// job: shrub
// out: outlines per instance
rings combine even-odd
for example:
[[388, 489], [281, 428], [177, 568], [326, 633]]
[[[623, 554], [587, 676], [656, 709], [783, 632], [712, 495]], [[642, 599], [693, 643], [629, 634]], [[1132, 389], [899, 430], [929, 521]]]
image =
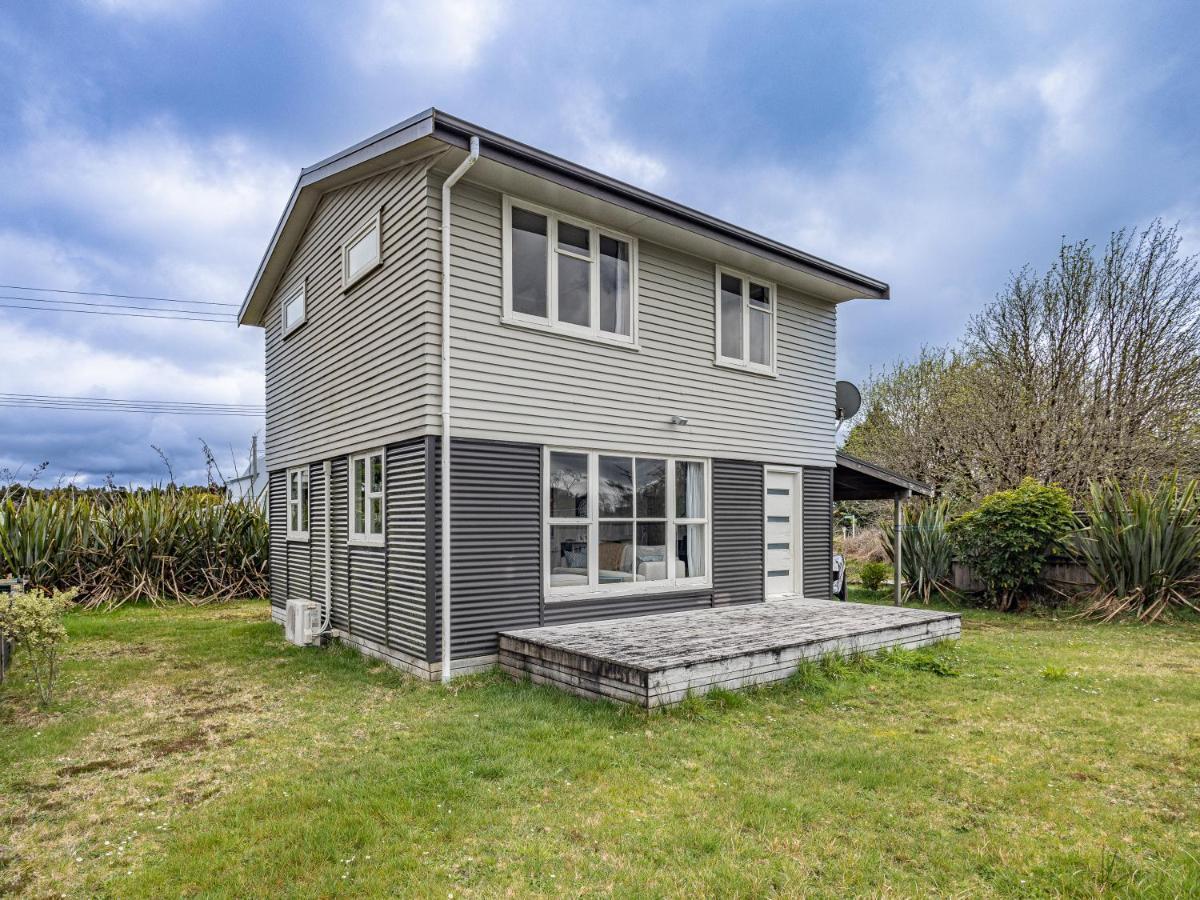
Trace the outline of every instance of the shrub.
[[860, 580], [864, 588], [873, 591], [878, 591], [892, 574], [892, 568], [885, 562], [868, 562], [863, 565], [860, 571]]
[[[933, 593], [952, 593], [953, 546], [947, 531], [948, 502], [944, 501], [936, 504], [912, 505], [906, 507], [902, 532], [901, 565], [906, 597], [918, 596], [926, 605]], [[894, 567], [894, 529], [889, 522], [883, 529], [884, 545], [887, 557]]]
[[961, 561], [970, 567], [985, 586], [985, 597], [999, 610], [1012, 610], [1024, 607], [1040, 587], [1042, 570], [1048, 555], [1062, 548], [1068, 534], [1077, 527], [1069, 495], [1057, 485], [1043, 485], [1027, 477], [1015, 488], [995, 493], [983, 499], [978, 507], [950, 523], [949, 532]]
[[26, 493], [0, 502], [0, 569], [27, 579], [31, 585], [48, 590], [78, 588], [81, 603], [89, 607], [114, 607], [133, 600], [202, 602], [264, 595], [266, 591], [268, 528], [263, 512], [251, 501], [231, 501], [208, 491], [155, 488], [135, 491], [110, 490], [85, 495], [71, 490]]
[[1125, 494], [1113, 480], [1091, 483], [1084, 511], [1090, 525], [1075, 536], [1074, 545], [1096, 583], [1092, 599], [1085, 612], [1107, 621], [1129, 613], [1144, 621], [1153, 621], [1179, 607], [1200, 610], [1200, 481], [1181, 483], [1175, 478], [1164, 479], [1155, 490], [1134, 489]]
[[862, 527], [856, 535], [837, 538], [841, 551], [846, 558], [866, 562], [885, 562], [887, 558], [883, 543], [882, 534], [878, 527]]
[[67, 637], [62, 618], [74, 599], [75, 591], [47, 593], [38, 588], [25, 593], [10, 595], [6, 603], [0, 604], [0, 633], [23, 651], [35, 681], [41, 705], [48, 706], [52, 701], [54, 687], [58, 672], [58, 657], [60, 645]]

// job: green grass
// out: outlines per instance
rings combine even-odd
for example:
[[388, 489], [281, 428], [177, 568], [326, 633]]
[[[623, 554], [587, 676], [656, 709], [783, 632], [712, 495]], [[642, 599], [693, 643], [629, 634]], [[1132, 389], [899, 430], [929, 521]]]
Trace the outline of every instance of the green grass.
[[74, 615], [59, 705], [40, 712], [19, 665], [0, 697], [0, 892], [124, 897], [285, 895], [528, 896], [1196, 896], [1200, 891], [1200, 630], [1194, 626], [1101, 625], [966, 611], [961, 644], [804, 666], [787, 684], [745, 694], [717, 693], [657, 715], [588, 701], [490, 674], [442, 687], [422, 684], [344, 649], [297, 649], [286, 645], [262, 602], [234, 606]]

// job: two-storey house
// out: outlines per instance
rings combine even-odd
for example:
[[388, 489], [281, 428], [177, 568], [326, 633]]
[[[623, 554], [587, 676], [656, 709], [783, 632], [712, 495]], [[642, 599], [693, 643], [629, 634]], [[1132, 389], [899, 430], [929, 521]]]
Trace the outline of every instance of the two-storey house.
[[315, 600], [327, 614], [329, 632], [363, 651], [428, 677], [473, 670], [494, 663], [500, 629], [756, 602], [784, 595], [830, 596], [832, 474], [835, 464], [833, 400], [837, 306], [850, 299], [888, 297], [888, 285], [432, 109], [302, 171], [240, 312], [240, 323], [266, 329], [266, 454], [271, 506], [271, 600], [279, 620], [289, 599]]

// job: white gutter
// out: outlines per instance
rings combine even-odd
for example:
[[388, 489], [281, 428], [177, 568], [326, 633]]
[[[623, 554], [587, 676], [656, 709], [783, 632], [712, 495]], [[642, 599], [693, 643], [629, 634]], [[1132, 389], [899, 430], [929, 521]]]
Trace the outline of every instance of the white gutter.
[[442, 349], [441, 396], [442, 439], [440, 458], [441, 486], [441, 629], [442, 680], [447, 683], [451, 677], [451, 481], [450, 454], [451, 426], [451, 316], [450, 312], [451, 224], [451, 189], [479, 158], [479, 138], [471, 136], [468, 156], [443, 183], [441, 198], [442, 319], [441, 324]]

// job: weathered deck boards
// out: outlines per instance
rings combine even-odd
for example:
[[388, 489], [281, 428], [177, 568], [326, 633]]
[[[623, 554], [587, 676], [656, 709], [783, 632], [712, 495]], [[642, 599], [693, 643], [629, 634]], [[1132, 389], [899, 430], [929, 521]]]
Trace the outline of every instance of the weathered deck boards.
[[509, 674], [555, 685], [582, 696], [615, 700], [651, 708], [678, 703], [690, 693], [700, 694], [716, 688], [732, 689], [783, 680], [803, 662], [832, 654], [872, 653], [890, 647], [915, 647], [960, 636], [962, 622], [957, 614], [926, 610], [795, 598], [736, 607], [681, 612], [501, 632], [498, 663]]

